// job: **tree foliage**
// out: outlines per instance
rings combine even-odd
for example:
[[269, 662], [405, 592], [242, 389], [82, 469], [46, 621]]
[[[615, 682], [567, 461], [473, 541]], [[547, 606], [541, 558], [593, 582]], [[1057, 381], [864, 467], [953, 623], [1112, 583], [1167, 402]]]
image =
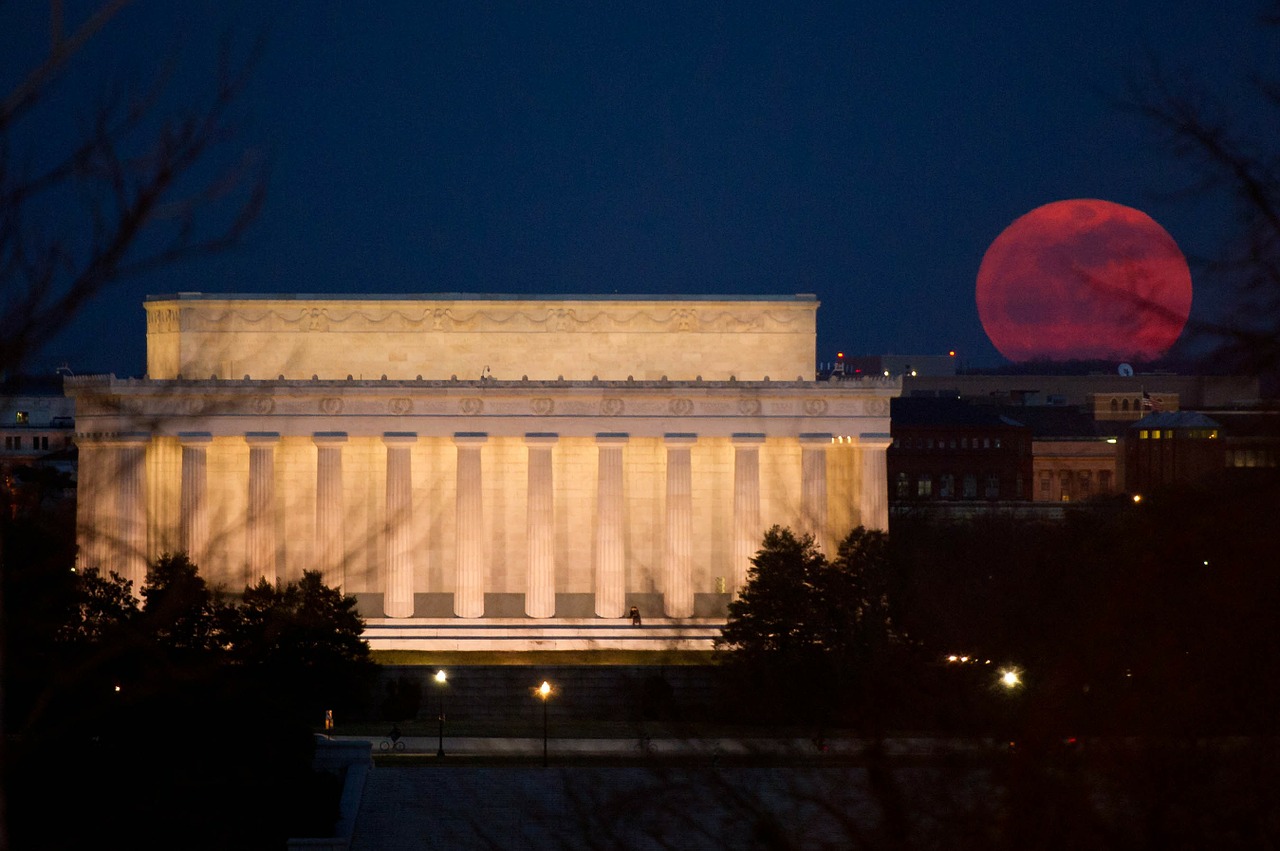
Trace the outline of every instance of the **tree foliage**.
[[[237, 599], [210, 588], [184, 553], [165, 554], [150, 565], [138, 597], [125, 579], [91, 570], [76, 574], [64, 566], [56, 575], [65, 576], [45, 623], [29, 622], [23, 639], [52, 649], [27, 665], [25, 697], [5, 696], [22, 721], [6, 771], [20, 772], [24, 783], [15, 785], [14, 837], [52, 847], [78, 845], [100, 830], [94, 819], [130, 823], [130, 842], [143, 846], [162, 837], [181, 835], [184, 847], [249, 847], [274, 843], [314, 815], [317, 802], [336, 801], [325, 780], [310, 773], [311, 730], [325, 707], [348, 706], [364, 701], [373, 668], [352, 598], [324, 585], [318, 573], [306, 573], [300, 582], [260, 583]], [[50, 813], [69, 769], [94, 795], [77, 804], [82, 820], [58, 821]], [[270, 807], [245, 808], [253, 800], [272, 802]], [[54, 637], [42, 642], [41, 630]]]
[[821, 716], [851, 702], [864, 715], [869, 705], [861, 697], [880, 683], [885, 660], [896, 640], [891, 570], [887, 534], [857, 527], [839, 544], [835, 558], [828, 561], [809, 534], [798, 536], [789, 529], [775, 526], [766, 532], [739, 597], [730, 603], [728, 617], [716, 646], [733, 649], [743, 662], [749, 677], [762, 679], [798, 703], [807, 704]]

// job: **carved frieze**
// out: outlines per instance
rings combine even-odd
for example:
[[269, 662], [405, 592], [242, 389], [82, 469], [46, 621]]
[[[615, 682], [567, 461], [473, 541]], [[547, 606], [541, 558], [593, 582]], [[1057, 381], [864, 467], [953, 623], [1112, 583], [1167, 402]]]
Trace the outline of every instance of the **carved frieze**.
[[401, 416], [411, 413], [414, 409], [414, 404], [412, 399], [405, 397], [397, 397], [391, 399], [388, 406], [390, 413], [394, 415]]
[[483, 400], [473, 397], [469, 397], [461, 400], [460, 405], [460, 412], [466, 415], [476, 415], [481, 414], [484, 410], [484, 404]]
[[330, 416], [336, 415], [342, 413], [344, 406], [344, 402], [341, 398], [333, 397], [328, 397], [320, 400], [319, 407], [321, 413]]
[[539, 416], [545, 416], [554, 412], [555, 408], [555, 404], [553, 400], [547, 397], [538, 397], [531, 400], [530, 406], [533, 413]]
[[648, 333], [693, 332], [729, 332], [742, 333], [789, 332], [813, 315], [806, 305], [798, 309], [746, 305], [711, 308], [620, 303], [615, 305], [585, 302], [573, 307], [524, 305], [508, 307], [499, 302], [477, 306], [463, 301], [449, 307], [400, 303], [358, 305], [336, 301], [320, 305], [290, 306], [261, 306], [251, 302], [240, 304], [212, 301], [206, 304], [176, 308], [157, 303], [147, 305], [148, 332], [161, 333], [170, 331], [287, 333], [300, 332], [388, 333], [421, 331], [444, 332], [535, 332], [566, 333], [586, 331]]

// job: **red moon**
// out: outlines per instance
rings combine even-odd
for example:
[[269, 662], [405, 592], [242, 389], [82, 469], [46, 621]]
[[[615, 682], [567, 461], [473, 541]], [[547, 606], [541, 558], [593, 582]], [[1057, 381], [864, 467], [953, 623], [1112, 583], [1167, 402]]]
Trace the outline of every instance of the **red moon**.
[[1018, 218], [1003, 231], [985, 252], [977, 278], [976, 301], [983, 328], [999, 352], [1011, 361], [1050, 360], [1155, 360], [1164, 354], [1179, 337], [1188, 319], [1192, 298], [1191, 276], [1185, 259], [1173, 238], [1155, 221], [1139, 210], [1102, 200], [1078, 199], [1048, 203]]

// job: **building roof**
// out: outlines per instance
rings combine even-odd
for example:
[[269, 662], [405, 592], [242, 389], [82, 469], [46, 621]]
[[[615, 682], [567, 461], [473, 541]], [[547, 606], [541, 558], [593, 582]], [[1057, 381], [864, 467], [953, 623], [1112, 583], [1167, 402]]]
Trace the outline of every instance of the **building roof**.
[[907, 397], [899, 397], [891, 400], [891, 421], [892, 425], [917, 426], [943, 426], [1025, 428], [1023, 422], [1007, 415], [1005, 410], [994, 406], [978, 405], [959, 399]]
[[1156, 429], [1221, 428], [1220, 423], [1202, 413], [1194, 411], [1176, 411], [1174, 412], [1154, 412], [1131, 424], [1130, 429]]
[[391, 301], [395, 302], [418, 301], [514, 301], [579, 302], [605, 301], [720, 302], [728, 301], [753, 302], [817, 302], [817, 296], [811, 293], [754, 295], [744, 294], [618, 294], [581, 293], [563, 294], [492, 293], [462, 293], [458, 292], [397, 294], [279, 293], [224, 293], [178, 292], [179, 293], [147, 295], [145, 301], [336, 301]]

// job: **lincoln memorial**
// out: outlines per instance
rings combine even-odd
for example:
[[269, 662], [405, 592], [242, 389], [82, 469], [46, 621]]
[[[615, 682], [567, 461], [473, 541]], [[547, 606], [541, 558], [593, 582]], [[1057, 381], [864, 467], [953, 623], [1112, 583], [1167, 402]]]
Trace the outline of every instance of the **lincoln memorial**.
[[[765, 529], [776, 523], [811, 532], [827, 551], [853, 526], [887, 527], [886, 449], [889, 442], [889, 401], [901, 387], [888, 379], [815, 381], [817, 300], [811, 295], [717, 297], [431, 295], [397, 296], [221, 295], [182, 293], [147, 299], [147, 377], [81, 376], [65, 381], [77, 408], [79, 563], [118, 573], [141, 587], [148, 561], [167, 551], [187, 551], [210, 583], [235, 591], [262, 578], [291, 580], [312, 569], [357, 598], [373, 648], [545, 649], [706, 647], [723, 622], [726, 602], [741, 584]], [[633, 605], [644, 617], [639, 629], [626, 616]]]

